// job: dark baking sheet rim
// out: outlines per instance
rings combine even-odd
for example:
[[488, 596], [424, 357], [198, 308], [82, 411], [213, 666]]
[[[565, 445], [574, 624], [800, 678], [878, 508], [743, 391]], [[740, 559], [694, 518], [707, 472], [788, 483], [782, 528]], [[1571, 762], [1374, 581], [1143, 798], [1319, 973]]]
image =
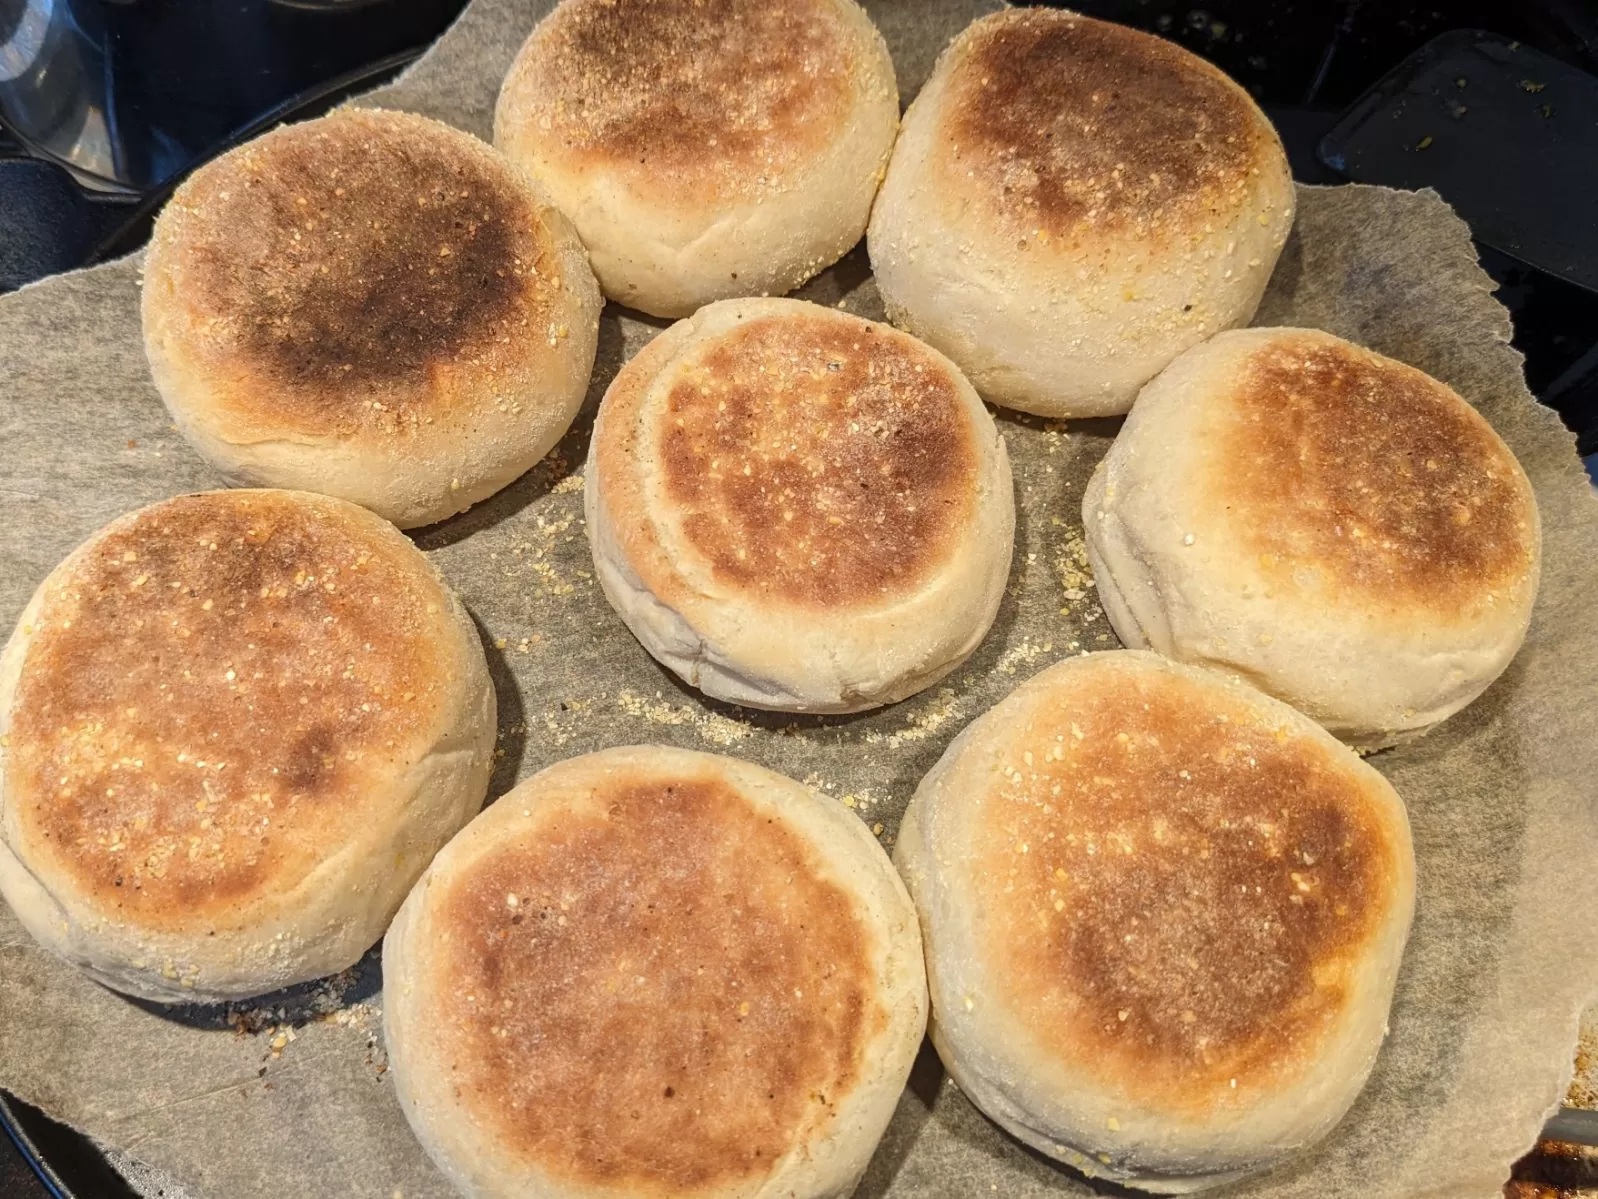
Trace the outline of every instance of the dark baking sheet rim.
[[139, 1199], [136, 1193], [99, 1150], [86, 1138], [5, 1092], [0, 1090], [0, 1126], [44, 1187], [45, 1193], [55, 1199]]

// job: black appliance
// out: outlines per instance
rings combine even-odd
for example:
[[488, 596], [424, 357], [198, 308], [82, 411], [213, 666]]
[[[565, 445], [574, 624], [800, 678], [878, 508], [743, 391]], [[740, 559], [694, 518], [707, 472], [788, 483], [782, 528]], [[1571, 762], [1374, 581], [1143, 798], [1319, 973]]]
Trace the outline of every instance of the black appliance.
[[0, 292], [45, 275], [116, 256], [140, 245], [163, 197], [182, 176], [221, 150], [290, 117], [306, 117], [390, 78], [438, 37], [465, 4], [459, 0], [0, 0]]

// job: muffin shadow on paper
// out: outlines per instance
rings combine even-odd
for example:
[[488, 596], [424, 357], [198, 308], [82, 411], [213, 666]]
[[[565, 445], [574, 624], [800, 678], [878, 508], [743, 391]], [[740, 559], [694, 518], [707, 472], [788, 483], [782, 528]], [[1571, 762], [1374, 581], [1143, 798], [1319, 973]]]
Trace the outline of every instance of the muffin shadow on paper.
[[270, 1030], [299, 1029], [379, 999], [382, 992], [381, 941], [366, 952], [357, 963], [339, 974], [286, 988], [246, 1000], [214, 1004], [170, 1005], [129, 996], [115, 996], [151, 1015], [188, 1028], [210, 1032], [229, 1030], [240, 1036], [254, 1036]]
[[485, 805], [492, 804], [514, 785], [519, 774], [527, 737], [525, 704], [514, 673], [504, 653], [481, 620], [468, 610], [469, 615], [480, 637], [496, 699], [499, 716], [499, 727]]

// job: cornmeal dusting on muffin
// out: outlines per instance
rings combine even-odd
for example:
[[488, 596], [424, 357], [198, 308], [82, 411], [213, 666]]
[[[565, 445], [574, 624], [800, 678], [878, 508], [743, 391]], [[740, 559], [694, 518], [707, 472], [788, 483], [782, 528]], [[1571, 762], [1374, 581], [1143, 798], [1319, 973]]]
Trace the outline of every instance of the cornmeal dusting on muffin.
[[1080, 1068], [1118, 1072], [1162, 1094], [1185, 1093], [1196, 1103], [1233, 1092], [1233, 1077], [1255, 1085], [1296, 1068], [1345, 1000], [1351, 964], [1375, 926], [1395, 852], [1370, 801], [1329, 747], [1257, 715], [1243, 704], [1183, 693], [1191, 684], [1123, 677], [1102, 688], [1041, 699], [1006, 740], [992, 788], [980, 799], [973, 852], [986, 880], [999, 985], [1028, 1022]]
[[949, 143], [939, 149], [951, 178], [968, 179], [990, 199], [1023, 250], [1030, 246], [1058, 248], [1093, 230], [1125, 225], [1163, 238], [1206, 219], [1258, 185], [1251, 169], [1273, 135], [1246, 95], [1220, 72], [1166, 41], [1106, 23], [1042, 10], [1023, 10], [977, 26], [963, 50], [945, 102], [953, 116]]
[[[6, 790], [24, 835], [109, 910], [174, 929], [214, 927], [234, 899], [267, 888], [289, 890], [322, 859], [330, 828], [364, 818], [353, 806], [370, 775], [420, 752], [437, 715], [450, 667], [439, 644], [444, 594], [406, 577], [404, 564], [333, 521], [314, 520], [299, 504], [271, 494], [239, 492], [178, 498], [125, 519], [99, 538], [50, 589], [16, 690]], [[162, 975], [193, 985], [173, 963], [150, 962]]]
[[[495, 372], [503, 349], [549, 327], [564, 286], [553, 240], [530, 196], [509, 168], [471, 140], [399, 114], [350, 112], [274, 131], [198, 172], [180, 189], [162, 217], [159, 253], [167, 268], [160, 278], [183, 308], [182, 355], [250, 371], [259, 388], [237, 388], [230, 402], [258, 419], [289, 420], [309, 432], [406, 431], [452, 414], [451, 393], [437, 386], [437, 373], [460, 361]], [[502, 411], [519, 410], [519, 397], [506, 393], [491, 400]]]
[[1242, 542], [1262, 573], [1280, 588], [1331, 587], [1378, 595], [1384, 602], [1406, 594], [1449, 613], [1491, 607], [1525, 583], [1534, 560], [1535, 516], [1530, 493], [1510, 452], [1460, 397], [1419, 370], [1353, 346], [1285, 334], [1249, 356], [1239, 373], [1240, 384], [1219, 431], [1237, 450], [1216, 454], [1207, 487], [1222, 498], [1222, 527]]
[[911, 589], [933, 571], [952, 546], [975, 503], [971, 483], [978, 467], [975, 433], [955, 381], [925, 349], [891, 330], [827, 318], [754, 318], [697, 352], [679, 369], [658, 419], [666, 492], [685, 538], [708, 562], [716, 579], [779, 601], [811, 606], [879, 602]]
[[854, 101], [856, 85], [847, 34], [837, 10], [829, 4], [772, 4], [759, 0], [655, 0], [649, 4], [602, 0], [562, 4], [539, 30], [516, 69], [517, 94], [530, 98], [527, 128], [562, 155], [591, 153], [597, 168], [647, 176], [655, 186], [712, 187], [718, 194], [752, 196], [775, 193], [791, 185], [790, 174], [823, 150], [829, 124]]
[[749, 1182], [769, 1174], [790, 1149], [829, 1128], [839, 1101], [870, 1066], [862, 1052], [889, 1018], [873, 995], [872, 935], [850, 895], [824, 877], [814, 852], [793, 829], [719, 779], [644, 775], [610, 778], [588, 798], [541, 811], [529, 833], [500, 844], [439, 897], [445, 979], [426, 1017], [452, 1039], [457, 1093], [475, 1118], [493, 1125], [505, 1148], [566, 1179], [608, 1188], [682, 1190]]

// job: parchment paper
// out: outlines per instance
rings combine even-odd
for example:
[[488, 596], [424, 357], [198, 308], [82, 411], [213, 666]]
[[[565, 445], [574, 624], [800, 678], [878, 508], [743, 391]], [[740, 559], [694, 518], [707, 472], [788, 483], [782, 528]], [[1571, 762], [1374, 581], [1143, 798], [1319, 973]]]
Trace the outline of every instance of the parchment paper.
[[[1346, 187], [1302, 190], [1299, 218], [1258, 320], [1324, 327], [1430, 371], [1478, 405], [1516, 451], [1538, 489], [1547, 558], [1532, 634], [1511, 669], [1480, 701], [1427, 738], [1373, 759], [1409, 804], [1419, 866], [1419, 904], [1385, 1046], [1368, 1088], [1331, 1138], [1299, 1161], [1229, 1192], [1249, 1196], [1493, 1196], [1568, 1082], [1579, 1009], [1598, 992], [1598, 595], [1598, 510], [1565, 431], [1525, 390], [1507, 315], [1492, 299], [1463, 225], [1435, 195]], [[578, 476], [597, 398], [616, 369], [661, 327], [607, 309], [593, 388], [580, 422], [544, 464], [480, 508], [417, 535], [480, 621], [500, 695], [500, 756], [491, 795], [557, 759], [609, 745], [653, 741], [734, 753], [811, 782], [855, 810], [889, 846], [914, 785], [962, 726], [1034, 672], [1071, 653], [1114, 646], [1083, 559], [1078, 511], [1083, 486], [1118, 422], [1050, 423], [1001, 415], [1020, 498], [1014, 575], [993, 632], [965, 668], [926, 694], [870, 716], [822, 719], [761, 715], [703, 701], [654, 664], [607, 606], [590, 572]], [[444, 1199], [448, 1191], [409, 1135], [384, 1075], [375, 956], [346, 976], [240, 1009], [171, 1011], [141, 1006], [98, 987], [35, 947], [0, 904], [0, 1086], [167, 1173], [202, 1199], [335, 1195]], [[0, 621], [8, 628], [38, 582], [75, 544], [122, 511], [218, 481], [176, 435], [150, 382], [140, 347], [135, 259], [48, 281], [0, 301], [0, 503]], [[1010, 1142], [971, 1108], [925, 1050], [860, 1193], [865, 1197], [1089, 1194], [1088, 1184]], [[409, 76], [367, 101], [415, 109], [487, 136], [498, 80], [548, 0], [475, 0], [459, 23]], [[982, 6], [984, 0], [885, 0], [870, 6], [894, 50], [906, 99], [924, 79], [938, 48]], [[803, 293], [872, 317], [882, 312], [859, 249]]]

